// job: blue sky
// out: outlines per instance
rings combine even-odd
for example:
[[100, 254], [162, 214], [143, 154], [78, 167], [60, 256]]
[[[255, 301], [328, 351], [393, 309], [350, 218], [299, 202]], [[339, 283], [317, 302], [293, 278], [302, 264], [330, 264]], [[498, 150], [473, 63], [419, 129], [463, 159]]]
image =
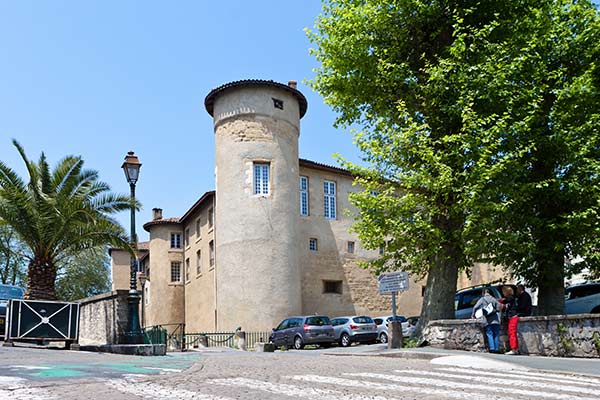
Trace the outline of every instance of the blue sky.
[[[67, 154], [82, 155], [88, 168], [99, 170], [102, 181], [107, 181], [115, 192], [128, 193], [128, 186], [120, 167], [127, 151], [134, 150], [143, 164], [136, 193], [144, 208], [138, 216], [138, 234], [143, 241], [148, 236], [140, 226], [150, 219], [152, 207], [163, 207], [165, 217], [180, 216], [206, 191], [214, 188], [214, 141], [211, 118], [203, 107], [204, 98], [211, 89], [229, 81], [252, 78], [273, 80], [285, 83], [294, 78], [308, 100], [308, 112], [301, 122], [300, 157], [334, 165], [332, 154], [338, 152], [350, 160], [358, 161], [358, 154], [349, 132], [332, 128], [335, 115], [302, 80], [312, 79], [317, 62], [309, 53], [310, 44], [303, 29], [312, 26], [321, 9], [320, 0], [285, 1], [241, 1], [237, 0], [160, 2], [156, 1], [0, 1], [0, 159], [24, 174], [22, 163], [10, 140], [15, 137], [23, 146], [30, 157], [37, 159], [43, 150], [52, 164]], [[130, 216], [123, 212], [117, 219], [128, 229]]]

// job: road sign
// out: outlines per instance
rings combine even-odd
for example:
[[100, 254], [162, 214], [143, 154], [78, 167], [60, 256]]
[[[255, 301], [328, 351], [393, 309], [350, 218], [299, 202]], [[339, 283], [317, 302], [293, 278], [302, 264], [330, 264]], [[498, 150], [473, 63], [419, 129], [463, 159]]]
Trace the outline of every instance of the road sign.
[[409, 280], [408, 273], [399, 271], [395, 272], [381, 274], [378, 278], [379, 284], [379, 294], [390, 294], [394, 293], [408, 290], [409, 286]]

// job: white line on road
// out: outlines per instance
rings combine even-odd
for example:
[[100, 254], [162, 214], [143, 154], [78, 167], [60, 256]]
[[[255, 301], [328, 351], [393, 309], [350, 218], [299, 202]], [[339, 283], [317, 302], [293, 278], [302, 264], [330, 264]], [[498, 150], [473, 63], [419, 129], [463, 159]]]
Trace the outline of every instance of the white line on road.
[[[496, 387], [492, 385], [483, 384], [485, 377], [481, 377], [482, 384], [475, 384], [442, 380], [427, 378], [407, 377], [387, 374], [367, 373], [346, 373], [342, 375], [350, 376], [370, 378], [386, 380], [410, 384], [435, 386], [440, 387], [447, 387], [455, 389], [470, 390], [489, 392], [506, 393], [507, 387]], [[520, 395], [530, 397], [538, 397], [561, 400], [572, 400], [576, 399], [587, 400], [598, 400], [597, 396], [592, 398], [577, 396], [570, 394], [548, 393], [538, 391], [519, 389], [510, 386], [510, 393], [513, 395]]]
[[234, 386], [263, 391], [274, 394], [289, 396], [296, 398], [316, 398], [320, 400], [389, 400], [392, 398], [381, 396], [376, 396], [370, 395], [364, 396], [357, 394], [348, 396], [338, 391], [326, 389], [322, 389], [279, 383], [273, 383], [259, 380], [244, 378], [232, 378], [230, 379], [215, 379], [208, 382], [209, 383], [227, 386]]
[[[514, 376], [518, 376], [524, 378], [534, 378], [537, 380], [541, 380], [555, 382], [558, 380], [564, 382], [575, 384], [583, 384], [589, 386], [596, 386], [600, 387], [600, 380], [589, 377], [556, 374], [546, 373], [523, 372], [519, 371], [518, 373], [510, 373], [511, 378]], [[457, 372], [462, 374], [475, 375], [481, 376], [482, 373], [490, 376], [495, 376], [506, 377], [506, 373], [486, 371], [482, 370], [458, 368], [440, 368], [441, 371], [453, 372]]]
[[157, 370], [163, 373], [181, 372], [182, 371], [181, 369], [167, 368], [151, 367], [145, 366], [142, 368], [149, 370]]
[[[550, 391], [554, 391], [558, 392], [562, 391], [596, 395], [600, 392], [598, 389], [585, 388], [580, 386], [568, 386], [565, 384], [555, 384], [531, 381], [531, 377], [519, 377], [517, 373], [506, 372], [502, 378], [495, 378], [486, 371], [481, 371], [478, 376], [467, 375], [460, 373], [449, 373], [434, 371], [402, 370], [396, 370], [393, 372], [403, 374], [429, 376], [433, 377], [453, 379], [459, 379], [480, 382], [485, 382], [486, 385], [504, 385], [508, 387], [519, 387], [545, 389]], [[525, 382], [520, 379], [527, 379]]]
[[[404, 395], [411, 393], [415, 393], [423, 395], [433, 395], [462, 400], [471, 400], [474, 398], [473, 394], [462, 390], [440, 389], [428, 387], [418, 384], [418, 386], [409, 386], [394, 384], [367, 381], [314, 375], [295, 375], [287, 378], [301, 381], [334, 385], [386, 391], [393, 390], [400, 391]], [[502, 397], [486, 394], [485, 400], [514, 400], [514, 396], [506, 397]]]
[[107, 385], [121, 392], [135, 395], [145, 399], [165, 400], [163, 399], [176, 400], [232, 400], [231, 398], [216, 396], [194, 392], [188, 390], [172, 388], [152, 383], [137, 382], [122, 380], [112, 380], [105, 383]]

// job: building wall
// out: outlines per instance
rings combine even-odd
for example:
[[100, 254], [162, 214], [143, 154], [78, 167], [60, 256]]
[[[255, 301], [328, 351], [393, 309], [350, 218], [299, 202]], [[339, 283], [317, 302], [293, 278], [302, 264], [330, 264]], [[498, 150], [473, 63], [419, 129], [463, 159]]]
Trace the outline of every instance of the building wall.
[[[185, 289], [185, 316], [187, 332], [202, 332], [213, 331], [217, 330], [216, 321], [215, 284], [216, 272], [215, 265], [210, 266], [210, 252], [209, 243], [214, 240], [214, 225], [209, 228], [208, 217], [209, 210], [214, 208], [214, 202], [210, 200], [205, 202], [196, 212], [188, 217], [184, 224], [184, 237], [186, 228], [190, 231], [189, 246], [185, 246], [184, 253], [184, 258], [190, 260], [189, 280], [186, 280]], [[197, 270], [197, 254], [200, 250], [201, 270]], [[196, 223], [199, 219], [200, 223], [200, 236], [196, 231]]]
[[[184, 322], [184, 302], [183, 281], [185, 273], [185, 268], [183, 256], [183, 249], [170, 249], [170, 233], [175, 232], [183, 234], [178, 224], [159, 224], [151, 226], [149, 230], [150, 242], [149, 246], [150, 254], [149, 261], [150, 273], [146, 283], [149, 288], [148, 292], [149, 298], [145, 296], [144, 321], [144, 326], [179, 324]], [[171, 282], [171, 264], [174, 260], [182, 263], [182, 280], [178, 282]]]
[[111, 262], [112, 284], [112, 291], [121, 290], [129, 290], [130, 284], [130, 255], [127, 251], [116, 249], [111, 249]]
[[[222, 92], [215, 100], [214, 106], [216, 154], [216, 219], [219, 225], [216, 230], [217, 289], [217, 329], [230, 330], [240, 326], [246, 330], [266, 330], [272, 328], [282, 317], [301, 313], [300, 273], [298, 263], [298, 158], [299, 106], [297, 100], [290, 93], [274, 87], [238, 87]], [[270, 193], [265, 196], [253, 194], [253, 162], [270, 162]], [[283, 111], [274, 107], [274, 98], [282, 100], [284, 105]]]

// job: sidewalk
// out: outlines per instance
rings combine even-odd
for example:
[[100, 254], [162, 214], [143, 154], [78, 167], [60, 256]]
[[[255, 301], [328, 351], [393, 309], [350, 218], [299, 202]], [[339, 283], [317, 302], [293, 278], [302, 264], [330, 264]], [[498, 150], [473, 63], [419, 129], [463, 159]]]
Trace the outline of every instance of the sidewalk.
[[444, 349], [430, 347], [403, 349], [389, 349], [384, 345], [372, 345], [370, 346], [353, 346], [349, 348], [334, 348], [323, 352], [324, 355], [337, 356], [361, 356], [394, 357], [408, 359], [417, 359], [432, 360], [432, 364], [448, 364], [468, 368], [485, 368], [494, 364], [499, 367], [508, 364], [515, 369], [532, 369], [568, 373], [600, 376], [600, 359], [562, 358], [558, 357], [514, 356]]

